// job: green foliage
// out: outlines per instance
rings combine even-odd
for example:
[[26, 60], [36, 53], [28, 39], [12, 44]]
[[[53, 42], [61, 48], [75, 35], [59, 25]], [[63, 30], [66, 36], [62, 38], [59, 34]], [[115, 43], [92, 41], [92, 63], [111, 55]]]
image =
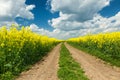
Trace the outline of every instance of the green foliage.
[[6, 72], [0, 76], [1, 77], [0, 80], [15, 80], [12, 78], [14, 78], [13, 74], [10, 72]]
[[75, 62], [75, 61], [71, 56], [69, 52], [65, 46], [63, 45], [62, 45], [60, 53], [61, 53], [60, 56], [59, 67], [60, 67], [58, 71], [58, 76], [60, 79], [61, 80], [88, 80], [84, 74], [83, 70], [81, 69], [79, 63]]

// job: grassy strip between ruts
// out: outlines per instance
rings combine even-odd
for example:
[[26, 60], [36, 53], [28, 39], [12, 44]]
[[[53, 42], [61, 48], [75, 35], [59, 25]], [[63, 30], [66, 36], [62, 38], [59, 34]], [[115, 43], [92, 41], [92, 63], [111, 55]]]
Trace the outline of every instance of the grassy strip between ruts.
[[120, 61], [117, 59], [115, 59], [108, 55], [104, 53], [103, 53], [100, 51], [96, 49], [90, 49], [86, 47], [86, 48], [81, 46], [80, 44], [72, 43], [73, 42], [68, 42], [70, 45], [78, 49], [90, 54], [99, 58], [108, 63], [109, 63], [114, 66], [120, 67]]
[[59, 67], [60, 67], [58, 71], [58, 76], [60, 80], [89, 80], [84, 74], [84, 72], [80, 67], [79, 63], [75, 62], [75, 61], [71, 56], [69, 52], [63, 43], [61, 49], [60, 54]]

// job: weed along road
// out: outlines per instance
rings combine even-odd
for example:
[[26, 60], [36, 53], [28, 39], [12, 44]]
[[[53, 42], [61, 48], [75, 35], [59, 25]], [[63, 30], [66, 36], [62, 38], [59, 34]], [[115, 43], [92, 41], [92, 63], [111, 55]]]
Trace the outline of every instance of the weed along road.
[[16, 79], [17, 80], [58, 80], [57, 74], [57, 70], [59, 65], [58, 64], [59, 56], [60, 48], [61, 44], [58, 45], [49, 53], [47, 57], [44, 58], [44, 61], [41, 62], [41, 61], [36, 64], [34, 65], [36, 66], [31, 67], [33, 68], [28, 71], [24, 72], [20, 75], [21, 76]]
[[72, 55], [73, 58], [79, 63], [80, 63], [81, 66], [85, 72], [85, 73], [88, 77], [90, 80], [120, 80], [120, 69], [113, 68], [113, 67], [106, 64], [103, 64], [105, 63], [101, 60], [95, 57], [90, 55], [75, 48], [66, 43], [65, 44], [65, 45], [69, 51]]

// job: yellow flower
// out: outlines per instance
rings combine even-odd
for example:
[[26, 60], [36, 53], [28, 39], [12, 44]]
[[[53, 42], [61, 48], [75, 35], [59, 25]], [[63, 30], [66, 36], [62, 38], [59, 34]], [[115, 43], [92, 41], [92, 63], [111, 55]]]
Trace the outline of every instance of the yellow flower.
[[4, 47], [6, 45], [3, 43], [2, 42], [1, 47]]

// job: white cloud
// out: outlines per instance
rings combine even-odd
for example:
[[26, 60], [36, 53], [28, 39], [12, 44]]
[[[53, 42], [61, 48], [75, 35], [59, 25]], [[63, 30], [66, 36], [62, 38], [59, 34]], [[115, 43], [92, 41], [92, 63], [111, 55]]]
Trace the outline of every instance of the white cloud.
[[[109, 18], [106, 18], [102, 16], [99, 14], [98, 13], [102, 8], [108, 5], [110, 1], [108, 0], [99, 0], [101, 1], [93, 0], [70, 0], [52, 0], [51, 4], [53, 12], [54, 11], [59, 11], [59, 17], [57, 18], [53, 18], [52, 20], [48, 20], [48, 22], [54, 29], [54, 30], [50, 32], [50, 31], [39, 28], [38, 26], [34, 24], [34, 26], [32, 23], [33, 28], [31, 27], [32, 30], [36, 32], [41, 34], [51, 36], [49, 37], [54, 37], [60, 39], [67, 39], [72, 37], [76, 37], [88, 34], [89, 33], [94, 33], [105, 32], [120, 31], [120, 12], [119, 12], [115, 15]], [[75, 4], [74, 6], [72, 5]]]
[[[53, 37], [59, 39], [65, 39], [70, 38], [72, 35], [71, 34], [74, 34], [74, 30], [72, 33], [72, 31], [67, 33], [66, 31], [63, 31], [59, 29], [55, 29], [52, 31], [51, 32], [42, 28], [38, 27], [36, 24], [32, 24], [31, 23], [30, 28], [32, 31], [42, 35], [46, 35], [50, 37]], [[70, 34], [71, 36], [69, 36]], [[73, 35], [73, 36], [74, 36], [75, 35]], [[78, 35], [77, 34], [77, 36], [78, 36]], [[63, 38], [63, 37], [64, 37], [65, 38]]]
[[50, 33], [49, 31], [39, 27], [35, 24], [31, 24], [30, 27], [30, 29], [34, 32], [38, 33], [42, 35], [46, 35], [50, 36], [51, 31]]
[[15, 0], [17, 1], [13, 0], [0, 0], [0, 24], [2, 24], [8, 22], [15, 22], [15, 18], [18, 17], [20, 17], [28, 19], [34, 19], [34, 16], [32, 12], [29, 11], [31, 10], [36, 6], [34, 5], [27, 5], [25, 4], [25, 0]]
[[31, 24], [30, 27], [31, 30], [35, 32], [36, 31], [38, 31], [39, 27], [37, 25], [33, 24]]
[[2, 21], [4, 22], [0, 22], [0, 27], [4, 26], [8, 27], [12, 25], [12, 24], [19, 25], [14, 21]]
[[59, 11], [60, 13], [58, 18], [53, 18], [53, 19], [48, 21], [48, 22], [55, 30], [51, 33], [54, 33], [53, 36], [60, 39], [66, 39], [71, 37], [75, 37], [83, 35], [86, 35], [88, 33], [94, 33], [105, 32], [120, 31], [120, 12], [119, 12], [115, 15], [109, 18], [104, 17], [97, 13], [105, 7], [109, 5], [110, 1], [111, 0], [52, 0], [51, 3], [51, 9], [54, 13], [55, 12]]
[[52, 6], [51, 10], [55, 12], [58, 11], [59, 11], [63, 14], [65, 14], [69, 16], [67, 20], [71, 20], [75, 21], [74, 20], [83, 22], [84, 21], [92, 19], [97, 13], [98, 12], [103, 8], [106, 6], [108, 6], [110, 2], [110, 0], [52, 0], [51, 3], [51, 8]]

